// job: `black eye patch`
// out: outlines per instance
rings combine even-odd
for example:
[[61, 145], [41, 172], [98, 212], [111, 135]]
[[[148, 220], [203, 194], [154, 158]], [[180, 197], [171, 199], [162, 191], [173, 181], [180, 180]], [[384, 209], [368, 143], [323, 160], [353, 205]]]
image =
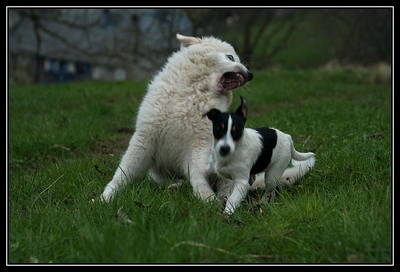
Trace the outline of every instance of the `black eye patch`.
[[233, 114], [231, 115], [232, 119], [232, 125], [231, 132], [230, 132], [234, 141], [237, 141], [242, 137], [245, 124], [245, 123], [242, 117], [241, 117], [236, 114]]
[[224, 137], [225, 134], [226, 136], [227, 128], [227, 124], [222, 123], [220, 124], [214, 124], [213, 129], [214, 138], [218, 139], [218, 140]]
[[226, 135], [228, 127], [228, 119], [229, 115], [226, 113], [220, 113], [213, 121], [213, 130], [214, 138], [218, 140], [224, 137], [224, 135]]
[[243, 131], [242, 129], [236, 126], [232, 126], [231, 133], [232, 137], [234, 141], [237, 141], [242, 137]]
[[[214, 119], [213, 120], [213, 134], [215, 139], [218, 140], [222, 138], [228, 133], [229, 133], [230, 133], [234, 141], [237, 141], [242, 137], [245, 123], [244, 119], [239, 115], [238, 114], [226, 113], [221, 113]], [[232, 127], [231, 127], [229, 132], [228, 131], [228, 122], [231, 117], [232, 121]]]

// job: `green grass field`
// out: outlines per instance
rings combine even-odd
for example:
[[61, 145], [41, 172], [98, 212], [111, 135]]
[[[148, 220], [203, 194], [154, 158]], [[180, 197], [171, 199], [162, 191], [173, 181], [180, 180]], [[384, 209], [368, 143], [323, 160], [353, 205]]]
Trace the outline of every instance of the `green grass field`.
[[391, 81], [369, 70], [348, 68], [335, 70], [282, 70], [254, 71], [254, 78], [249, 85], [234, 91], [233, 110], [240, 102], [239, 95], [245, 96], [249, 103], [248, 127], [271, 126], [291, 134], [298, 151], [315, 151], [317, 160], [315, 167], [293, 187], [282, 189], [275, 200], [260, 205], [257, 196], [249, 197], [230, 218], [222, 214], [218, 203], [204, 203], [195, 197], [188, 181], [178, 191], [171, 191], [143, 178], [128, 186], [108, 205], [99, 202], [91, 203], [91, 199], [98, 198], [107, 182], [111, 179], [122, 155], [134, 130], [134, 121], [139, 104], [146, 91], [147, 81], [107, 82], [91, 82], [34, 86], [10, 86], [8, 94], [8, 123], [7, 228], [8, 250], [8, 264], [37, 263], [69, 264], [76, 263], [165, 264], [178, 263], [218, 264], [237, 263], [278, 264], [329, 264], [354, 263], [393, 264], [392, 155], [392, 98]]

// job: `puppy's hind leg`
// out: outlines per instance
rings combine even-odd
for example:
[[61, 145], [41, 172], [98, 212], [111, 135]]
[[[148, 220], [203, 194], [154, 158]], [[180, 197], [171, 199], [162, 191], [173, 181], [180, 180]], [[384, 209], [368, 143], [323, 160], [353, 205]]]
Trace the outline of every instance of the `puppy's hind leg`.
[[106, 202], [109, 202], [113, 195], [123, 186], [130, 180], [136, 179], [146, 173], [150, 166], [151, 162], [152, 153], [153, 151], [150, 145], [146, 146], [145, 142], [142, 142], [147, 138], [141, 138], [135, 133], [131, 139], [128, 147], [126, 151], [121, 160], [120, 164], [115, 173], [112, 180], [107, 184], [101, 196], [101, 199]]
[[264, 180], [266, 193], [264, 195], [262, 199], [262, 202], [268, 202], [275, 197], [276, 193], [277, 186], [279, 185], [280, 178], [282, 175], [287, 165], [285, 162], [280, 161], [268, 169], [265, 173]]
[[249, 190], [252, 191], [260, 190], [264, 190], [265, 188], [265, 173], [263, 172], [258, 174], [257, 173], [254, 177], [254, 180], [251, 185]]

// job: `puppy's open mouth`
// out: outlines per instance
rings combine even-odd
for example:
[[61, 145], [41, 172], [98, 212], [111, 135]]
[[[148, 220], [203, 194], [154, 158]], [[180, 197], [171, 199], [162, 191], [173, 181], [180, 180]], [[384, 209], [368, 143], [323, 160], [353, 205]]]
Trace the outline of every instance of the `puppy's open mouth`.
[[238, 72], [227, 72], [223, 74], [218, 83], [219, 90], [223, 91], [224, 92], [237, 88], [243, 85], [248, 81], [251, 79], [250, 72], [248, 76]]

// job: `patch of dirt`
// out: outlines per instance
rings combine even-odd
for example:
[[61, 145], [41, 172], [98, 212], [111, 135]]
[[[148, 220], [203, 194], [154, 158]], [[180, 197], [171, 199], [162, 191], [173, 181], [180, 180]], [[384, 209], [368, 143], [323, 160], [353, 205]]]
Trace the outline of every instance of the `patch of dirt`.
[[125, 127], [121, 127], [121, 128], [116, 129], [116, 131], [119, 135], [113, 138], [105, 140], [101, 139], [97, 139], [97, 145], [92, 148], [92, 151], [95, 153], [105, 154], [113, 156], [122, 154], [127, 148], [130, 140], [134, 131], [133, 129]]

